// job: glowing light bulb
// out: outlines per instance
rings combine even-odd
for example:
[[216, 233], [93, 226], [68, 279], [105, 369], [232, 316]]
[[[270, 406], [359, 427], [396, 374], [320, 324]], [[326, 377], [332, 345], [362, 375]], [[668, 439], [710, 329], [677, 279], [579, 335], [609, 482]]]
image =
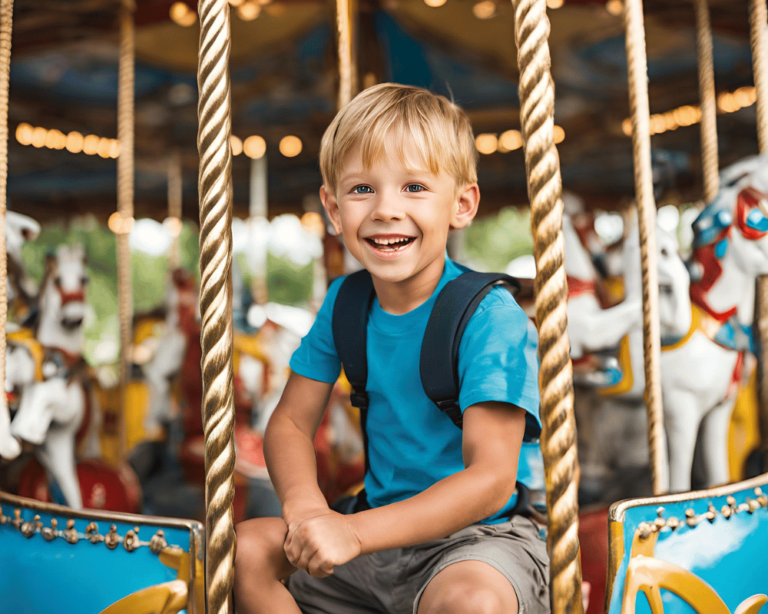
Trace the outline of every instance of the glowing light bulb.
[[477, 150], [482, 154], [489, 155], [497, 151], [498, 147], [498, 140], [495, 134], [484, 133], [477, 135], [475, 142]]
[[234, 135], [230, 135], [230, 143], [232, 151], [232, 156], [237, 156], [243, 153], [243, 143], [241, 139]]
[[608, 13], [614, 16], [620, 16], [623, 11], [623, 4], [622, 0], [608, 0], [605, 7]]
[[266, 153], [266, 142], [262, 136], [254, 135], [247, 138], [243, 144], [243, 149], [246, 156], [253, 159], [259, 159]]
[[16, 138], [18, 142], [22, 145], [31, 145], [34, 128], [30, 124], [26, 123], [22, 123], [17, 126], [16, 133]]
[[98, 136], [91, 134], [84, 138], [83, 147], [83, 152], [88, 155], [95, 155], [98, 150], [100, 140]]
[[513, 151], [522, 147], [523, 142], [521, 133], [517, 130], [514, 129], [508, 130], [501, 134], [498, 140], [499, 151], [505, 150], [508, 151]]
[[47, 130], [41, 127], [36, 127], [33, 129], [31, 143], [33, 147], [38, 148], [42, 148], [45, 144], [47, 136]]
[[437, 8], [444, 5], [445, 4], [447, 0], [424, 0], [424, 3], [428, 6], [433, 8]]
[[547, 0], [546, 4], [548, 8], [553, 9], [557, 9], [561, 8], [564, 4], [564, 0]]
[[255, 20], [259, 15], [261, 11], [261, 6], [257, 3], [252, 1], [246, 0], [242, 5], [236, 8], [236, 13], [240, 19], [247, 22]]
[[187, 4], [179, 1], [172, 4], [169, 10], [169, 15], [172, 21], [178, 25], [184, 27], [189, 27], [195, 24], [197, 20], [197, 16], [195, 12], [191, 10]]
[[483, 20], [492, 18], [496, 13], [496, 3], [492, 0], [482, 0], [475, 4], [472, 9], [475, 16], [479, 19]]
[[553, 139], [555, 144], [561, 144], [565, 138], [565, 131], [561, 126], [555, 125], [553, 129]]
[[295, 157], [301, 153], [303, 146], [301, 139], [297, 136], [289, 135], [280, 140], [279, 151], [286, 157]]
[[109, 157], [115, 159], [119, 157], [119, 141], [116, 139], [111, 139], [109, 147]]
[[67, 135], [66, 140], [66, 148], [69, 152], [74, 153], [78, 153], [82, 152], [84, 139], [82, 134], [76, 131], [72, 131]]

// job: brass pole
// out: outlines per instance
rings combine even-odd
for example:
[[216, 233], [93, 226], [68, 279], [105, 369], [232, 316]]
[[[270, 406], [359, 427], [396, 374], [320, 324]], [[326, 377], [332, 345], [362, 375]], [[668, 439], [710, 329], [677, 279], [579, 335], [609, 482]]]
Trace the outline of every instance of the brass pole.
[[641, 253], [643, 305], [643, 329], [645, 368], [645, 402], [648, 418], [649, 451], [654, 495], [663, 494], [665, 480], [661, 473], [666, 465], [665, 458], [660, 369], [660, 331], [658, 307], [658, 276], [655, 232], [656, 220], [656, 206], [653, 191], [650, 139], [646, 52], [642, 0], [625, 0], [624, 7], [629, 84], [629, 96], [632, 119], [632, 132], [634, 171]]
[[118, 128], [119, 154], [117, 162], [117, 203], [120, 220], [116, 237], [117, 247], [118, 309], [120, 339], [120, 394], [120, 409], [118, 413], [118, 434], [117, 459], [121, 461], [125, 457], [127, 442], [125, 414], [126, 406], [126, 389], [130, 372], [130, 353], [132, 342], [132, 298], [129, 235], [133, 222], [134, 206], [134, 74], [135, 70], [134, 57], [134, 30], [133, 13], [135, 6], [131, 0], [123, 0], [120, 9], [120, 37], [118, 103]]
[[553, 139], [554, 115], [554, 87], [550, 71], [549, 26], [545, 0], [513, 0], [515, 15], [515, 34], [518, 52], [520, 112], [531, 210], [531, 225], [536, 263], [535, 298], [536, 319], [539, 331], [539, 346], [542, 435], [541, 444], [544, 459], [549, 517], [548, 547], [550, 559], [552, 610], [553, 614], [582, 614], [582, 606], [578, 532], [578, 468], [576, 428], [573, 405], [572, 369], [567, 332], [567, 293], [562, 226], [561, 180], [558, 155]]
[[182, 168], [181, 157], [178, 150], [174, 150], [171, 155], [168, 162], [168, 216], [172, 223], [171, 230], [173, 233], [173, 239], [169, 254], [168, 263], [171, 270], [179, 266], [180, 262], [179, 243], [179, 233], [181, 229], [182, 208], [183, 200], [183, 191]]
[[338, 109], [343, 108], [356, 95], [358, 87], [356, 51], [356, 0], [336, 0], [337, 41], [339, 80], [339, 89], [337, 103]]
[[701, 114], [701, 146], [702, 170], [705, 202], [709, 203], [716, 197], [719, 190], [719, 175], [718, 142], [716, 115], [716, 96], [714, 75], [712, 35], [708, 4], [708, 0], [694, 0], [696, 20], [699, 91]]
[[[768, 78], [766, 62], [768, 62], [766, 43], [767, 12], [765, 0], [750, 0], [750, 32], [754, 80], [756, 89], [757, 131], [759, 151], [762, 155], [768, 151]], [[757, 326], [759, 338], [759, 406], [761, 441], [764, 452], [764, 459], [768, 462], [768, 380], [768, 276], [761, 276], [757, 283]]]
[[[6, 342], [5, 331], [7, 319], [7, 289], [6, 284], [7, 270], [6, 237], [5, 233], [8, 163], [8, 140], [9, 136], [8, 123], [9, 85], [13, 8], [13, 0], [0, 0], [0, 381], [5, 381], [5, 370]], [[0, 402], [3, 406], [0, 410], [0, 417], [3, 421], [2, 426], [8, 429], [8, 437], [10, 437], [9, 419], [6, 399], [4, 394]], [[9, 456], [14, 457], [18, 454], [20, 450], [4, 450]]]
[[232, 351], [233, 337], [231, 268], [232, 256], [232, 194], [230, 133], [231, 129], [231, 89], [228, 68], [230, 49], [229, 5], [227, 0], [200, 0], [198, 7], [201, 28], [198, 65], [199, 117], [198, 146], [200, 161], [198, 184], [200, 215], [200, 261], [201, 281], [200, 296], [203, 393], [202, 410], [205, 436], [206, 504], [206, 579], [208, 614], [232, 613], [233, 566], [236, 546], [232, 506], [234, 495], [234, 408]]

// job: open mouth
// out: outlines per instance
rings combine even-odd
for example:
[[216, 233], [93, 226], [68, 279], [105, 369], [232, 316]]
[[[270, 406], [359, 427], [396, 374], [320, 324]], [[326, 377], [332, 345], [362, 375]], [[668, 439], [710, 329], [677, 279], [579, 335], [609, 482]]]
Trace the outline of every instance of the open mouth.
[[416, 237], [399, 237], [395, 238], [367, 238], [365, 239], [375, 250], [385, 252], [395, 252], [400, 251], [406, 247], [414, 241]]

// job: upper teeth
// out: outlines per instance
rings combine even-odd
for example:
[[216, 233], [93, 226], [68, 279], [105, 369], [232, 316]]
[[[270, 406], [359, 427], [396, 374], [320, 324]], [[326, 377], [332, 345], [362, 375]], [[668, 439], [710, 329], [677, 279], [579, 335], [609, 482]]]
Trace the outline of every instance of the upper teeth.
[[382, 239], [374, 238], [372, 239], [376, 244], [383, 245], [389, 245], [409, 240], [407, 238], [387, 239]]

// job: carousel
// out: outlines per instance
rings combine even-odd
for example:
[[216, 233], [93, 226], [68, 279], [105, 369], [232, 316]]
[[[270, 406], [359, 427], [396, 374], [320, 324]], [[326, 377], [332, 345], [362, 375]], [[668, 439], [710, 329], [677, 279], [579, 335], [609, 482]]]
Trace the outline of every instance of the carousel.
[[[320, 135], [335, 113], [364, 88], [387, 80], [419, 85], [450, 96], [466, 109], [475, 129], [484, 217], [449, 241], [451, 256], [482, 270], [505, 270], [522, 282], [518, 300], [539, 329], [543, 471], [526, 484], [547, 523], [552, 613], [757, 614], [768, 600], [768, 582], [759, 562], [768, 532], [768, 234], [768, 63], [766, 2], [599, 0], [385, 0], [378, 2], [291, 0], [200, 0], [199, 5], [167, 0], [102, 0], [62, 3], [0, 0], [0, 291], [0, 321], [5, 329], [0, 361], [7, 396], [0, 406], [0, 593], [3, 612], [233, 613], [234, 524], [249, 517], [281, 515], [262, 452], [263, 431], [287, 381], [290, 356], [310, 327], [330, 281], [356, 268], [321, 212], [317, 157]], [[358, 492], [364, 476], [363, 437], [349, 382], [341, 375], [315, 437], [319, 484], [329, 504]]]

